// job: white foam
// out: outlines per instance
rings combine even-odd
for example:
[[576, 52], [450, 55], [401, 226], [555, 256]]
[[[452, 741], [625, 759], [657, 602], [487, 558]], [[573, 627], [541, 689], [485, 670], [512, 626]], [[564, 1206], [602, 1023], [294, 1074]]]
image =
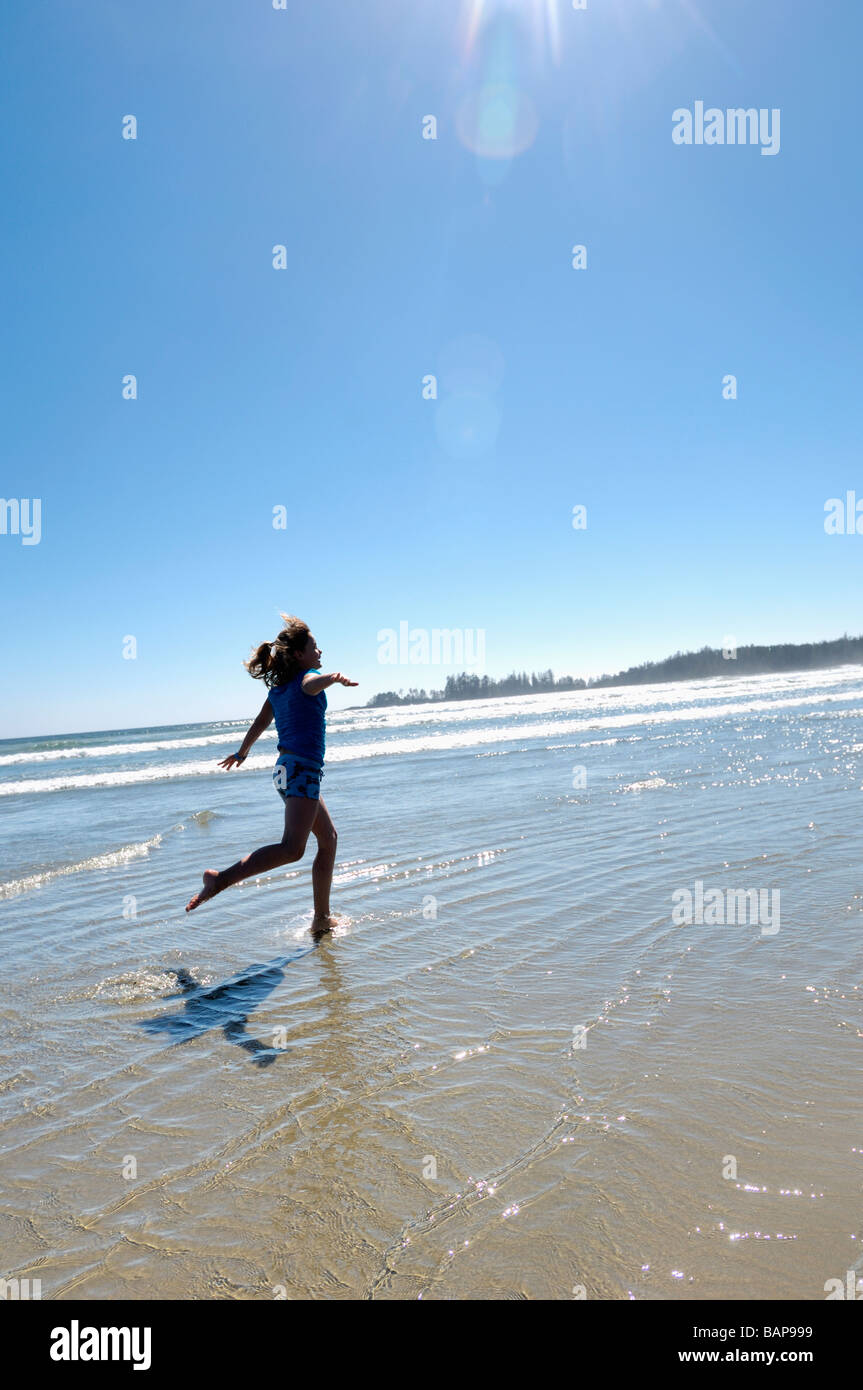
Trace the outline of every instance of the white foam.
[[[191, 738], [148, 740], [100, 745], [76, 746], [58, 749], [22, 751], [14, 754], [0, 755], [0, 766], [28, 763], [51, 762], [61, 760], [126, 756], [134, 756], [153, 751], [172, 751], [176, 749], [220, 745], [234, 747], [237, 733], [222, 733]], [[264, 733], [263, 738], [274, 738], [274, 733]]]
[[[730, 681], [724, 678], [610, 692], [619, 700], [626, 696], [626, 712], [606, 712], [605, 690], [454, 703], [448, 711], [433, 705], [434, 717], [422, 714], [422, 722], [436, 725], [458, 722], [465, 726], [456, 730], [424, 733], [414, 737], [386, 736], [362, 743], [331, 741], [327, 755], [327, 764], [459, 750], [550, 739], [644, 726], [656, 728], [679, 723], [744, 717], [748, 715], [863, 698], [863, 686], [826, 695], [824, 687], [859, 678], [859, 668], [843, 668], [842, 672], [815, 673], [833, 678], [815, 681], [811, 673], [796, 673], [794, 677], [753, 677]], [[131, 785], [221, 774], [217, 759], [61, 775], [0, 783], [0, 796]], [[232, 771], [232, 778], [273, 766], [273, 752], [249, 756], [241, 771]], [[533, 722], [520, 722], [539, 709], [562, 717]], [[773, 698], [763, 698], [769, 679], [782, 694]], [[203, 742], [222, 742], [222, 737], [209, 736]], [[694, 693], [699, 693], [701, 703], [692, 703]], [[803, 693], [815, 685], [819, 687], [814, 694]], [[487, 727], [492, 718], [499, 721], [496, 727]], [[419, 722], [415, 707], [412, 722]]]
[[0, 883], [0, 899], [8, 898], [44, 885], [56, 878], [88, 870], [116, 867], [133, 859], [145, 856], [162, 842], [162, 835], [157, 835], [148, 840], [123, 847], [118, 850], [95, 856], [79, 862], [52, 867], [41, 872], [21, 879]]
[[[648, 710], [655, 705], [703, 704], [708, 701], [784, 692], [819, 691], [860, 679], [861, 671], [857, 665], [823, 670], [739, 677], [732, 675], [699, 680], [539, 693], [463, 701], [435, 702], [421, 705], [333, 710], [328, 717], [328, 735], [397, 730], [422, 725], [442, 726], [454, 723], [505, 720], [511, 727], [535, 714], [595, 714], [618, 709], [622, 700], [630, 710]], [[170, 752], [184, 748], [233, 747], [237, 732], [247, 727], [244, 721], [222, 721], [220, 731], [203, 735], [141, 739], [49, 749], [35, 748], [0, 755], [0, 766], [113, 757], [134, 757], [151, 752]], [[261, 737], [267, 741], [275, 739], [272, 728]], [[863, 688], [858, 687], [857, 696], [863, 695]]]

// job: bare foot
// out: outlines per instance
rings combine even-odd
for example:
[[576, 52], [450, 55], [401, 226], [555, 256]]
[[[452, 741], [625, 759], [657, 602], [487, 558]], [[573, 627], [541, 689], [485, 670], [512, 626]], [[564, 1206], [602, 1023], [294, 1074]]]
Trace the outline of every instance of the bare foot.
[[315, 914], [310, 929], [313, 936], [319, 936], [332, 931], [337, 924], [338, 919], [329, 913], [324, 914]]
[[193, 910], [220, 891], [217, 885], [217, 881], [219, 877], [219, 871], [208, 869], [203, 873], [203, 888], [191, 898], [185, 909], [188, 912]]

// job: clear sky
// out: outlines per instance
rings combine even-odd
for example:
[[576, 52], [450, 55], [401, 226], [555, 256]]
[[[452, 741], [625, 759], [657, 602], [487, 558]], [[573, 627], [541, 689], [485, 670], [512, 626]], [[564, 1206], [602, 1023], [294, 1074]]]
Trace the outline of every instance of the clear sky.
[[[41, 541], [0, 534], [2, 680], [0, 736], [187, 722], [253, 713], [266, 693], [241, 668], [251, 644], [276, 634], [279, 609], [305, 617], [324, 651], [323, 668], [353, 675], [361, 688], [331, 692], [332, 706], [361, 702], [380, 689], [442, 685], [455, 666], [381, 665], [378, 632], [388, 628], [482, 630], [488, 675], [528, 668], [585, 676], [708, 644], [811, 640], [859, 632], [862, 536], [824, 534], [824, 501], [854, 488], [863, 499], [859, 82], [863, 8], [857, 0], [586, 0], [368, 0], [230, 0], [27, 0], [4, 15], [2, 497], [42, 499]], [[672, 112], [696, 104], [781, 111], [781, 148], [674, 143]], [[138, 399], [122, 399], [125, 375], [136, 375]], [[587, 529], [572, 529], [575, 505], [587, 506]], [[737, 399], [722, 398], [725, 375], [737, 376]], [[422, 399], [425, 376], [437, 376], [437, 399]], [[586, 246], [587, 268], [572, 269], [575, 244]], [[277, 506], [288, 508], [287, 530], [272, 526]], [[137, 118], [137, 139], [122, 138], [127, 115]], [[286, 269], [273, 268], [276, 245], [287, 247]], [[425, 117], [435, 117], [437, 139], [423, 139]]]

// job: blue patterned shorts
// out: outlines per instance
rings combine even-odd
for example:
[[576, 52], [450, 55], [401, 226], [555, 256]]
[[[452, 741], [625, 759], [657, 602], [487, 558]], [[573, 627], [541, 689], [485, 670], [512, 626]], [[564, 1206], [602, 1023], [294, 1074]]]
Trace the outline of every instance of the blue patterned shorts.
[[302, 797], [312, 799], [320, 799], [320, 785], [323, 774], [322, 768], [315, 763], [288, 753], [280, 756], [276, 763], [273, 773], [274, 785], [284, 801], [291, 797]]

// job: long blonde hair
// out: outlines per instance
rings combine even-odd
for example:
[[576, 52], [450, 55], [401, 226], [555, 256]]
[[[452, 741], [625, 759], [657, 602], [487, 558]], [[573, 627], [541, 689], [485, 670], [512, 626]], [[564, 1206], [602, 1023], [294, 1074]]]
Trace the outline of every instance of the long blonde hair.
[[265, 642], [259, 645], [245, 664], [246, 668], [255, 679], [262, 679], [268, 687], [279, 686], [294, 678], [300, 670], [299, 657], [307, 645], [310, 634], [309, 626], [296, 616], [281, 614], [284, 625], [274, 642]]

